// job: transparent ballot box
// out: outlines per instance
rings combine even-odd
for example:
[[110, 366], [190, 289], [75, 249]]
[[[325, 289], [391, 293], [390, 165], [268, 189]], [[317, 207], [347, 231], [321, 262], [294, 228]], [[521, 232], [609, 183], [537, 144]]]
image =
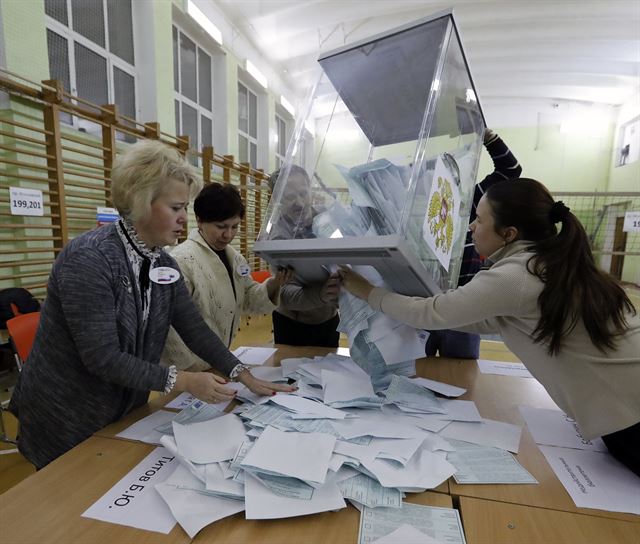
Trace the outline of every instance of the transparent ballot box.
[[[389, 287], [403, 294], [427, 296], [456, 286], [464, 245], [485, 124], [453, 16], [450, 10], [324, 54], [318, 60], [322, 72], [296, 128], [285, 160], [279, 174], [254, 252], [274, 266], [294, 266], [297, 275], [306, 282], [323, 281], [336, 264], [369, 265], [375, 267]], [[305, 131], [312, 121], [316, 134], [311, 147]], [[304, 156], [297, 150], [305, 145]]]

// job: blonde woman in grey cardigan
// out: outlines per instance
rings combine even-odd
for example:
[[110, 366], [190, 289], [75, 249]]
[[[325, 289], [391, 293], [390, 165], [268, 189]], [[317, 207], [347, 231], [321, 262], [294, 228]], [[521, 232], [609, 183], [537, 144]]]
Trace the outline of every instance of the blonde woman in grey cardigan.
[[370, 306], [414, 327], [429, 329], [453, 329], [483, 333], [499, 333], [510, 350], [515, 353], [544, 387], [559, 407], [578, 423], [586, 440], [601, 436], [614, 457], [640, 476], [640, 318], [624, 290], [612, 277], [598, 269], [594, 261], [586, 233], [578, 220], [562, 202], [555, 202], [544, 186], [535, 180], [519, 179], [517, 183], [501, 182], [489, 188], [478, 205], [476, 218], [470, 227], [478, 254], [489, 255], [487, 266], [463, 287], [428, 298], [402, 296], [373, 286], [355, 272], [345, 268], [341, 271], [343, 286], [351, 293], [368, 301]]
[[258, 380], [241, 364], [204, 322], [187, 291], [175, 261], [160, 248], [175, 243], [185, 226], [190, 193], [198, 191], [200, 183], [192, 169], [177, 151], [159, 142], [150, 141], [134, 144], [116, 163], [112, 171], [112, 198], [122, 220], [76, 237], [64, 248], [54, 263], [35, 341], [12, 396], [10, 409], [20, 421], [18, 448], [37, 468], [41, 468], [99, 430], [147, 402], [149, 391], [188, 391], [205, 402], [217, 402], [233, 398], [235, 391], [225, 386], [226, 379], [209, 372], [186, 372], [158, 365], [170, 325], [174, 327], [190, 349], [222, 374], [238, 380], [255, 392], [263, 395], [292, 388]]

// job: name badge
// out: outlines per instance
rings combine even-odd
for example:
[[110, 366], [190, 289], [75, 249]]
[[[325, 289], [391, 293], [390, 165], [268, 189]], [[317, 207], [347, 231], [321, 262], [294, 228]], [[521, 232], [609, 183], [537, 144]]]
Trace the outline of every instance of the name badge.
[[180, 277], [180, 272], [177, 270], [170, 267], [159, 267], [151, 269], [149, 273], [149, 277], [154, 283], [163, 285], [164, 284], [171, 284], [176, 282]]
[[241, 264], [243, 265], [238, 265], [237, 269], [237, 273], [242, 277], [248, 276], [250, 273], [250, 267], [246, 264]]

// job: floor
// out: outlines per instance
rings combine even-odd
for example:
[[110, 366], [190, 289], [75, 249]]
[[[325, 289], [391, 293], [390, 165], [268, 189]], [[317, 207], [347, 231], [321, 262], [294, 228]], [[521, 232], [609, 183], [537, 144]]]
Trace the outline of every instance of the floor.
[[[35, 471], [34, 467], [19, 453], [12, 444], [0, 442], [0, 494], [20, 482]], [[244, 321], [238, 335], [230, 348], [234, 349], [242, 345], [270, 345], [272, 340], [271, 315], [253, 316]], [[480, 357], [484, 359], [507, 361], [517, 361], [516, 357], [509, 351], [501, 341], [485, 339], [481, 342]], [[0, 374], [0, 399], [4, 406], [10, 396], [12, 385], [17, 377], [17, 371], [14, 370]], [[7, 436], [16, 437], [17, 421], [10, 413], [3, 411], [1, 415]], [[627, 290], [636, 308], [640, 309], [640, 291], [636, 288], [631, 288]], [[346, 337], [341, 337], [340, 346], [348, 346]]]

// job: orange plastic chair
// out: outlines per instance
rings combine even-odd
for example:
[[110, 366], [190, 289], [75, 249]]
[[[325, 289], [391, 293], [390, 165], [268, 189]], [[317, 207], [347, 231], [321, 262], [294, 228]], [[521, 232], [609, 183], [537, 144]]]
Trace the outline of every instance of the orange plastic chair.
[[15, 356], [18, 369], [21, 369], [27, 359], [34, 341], [40, 318], [40, 312], [31, 312], [24, 314], [18, 315], [6, 321], [7, 328], [11, 342], [14, 348]]
[[256, 270], [251, 273], [253, 280], [259, 283], [262, 283], [271, 277], [271, 273], [267, 270]]

